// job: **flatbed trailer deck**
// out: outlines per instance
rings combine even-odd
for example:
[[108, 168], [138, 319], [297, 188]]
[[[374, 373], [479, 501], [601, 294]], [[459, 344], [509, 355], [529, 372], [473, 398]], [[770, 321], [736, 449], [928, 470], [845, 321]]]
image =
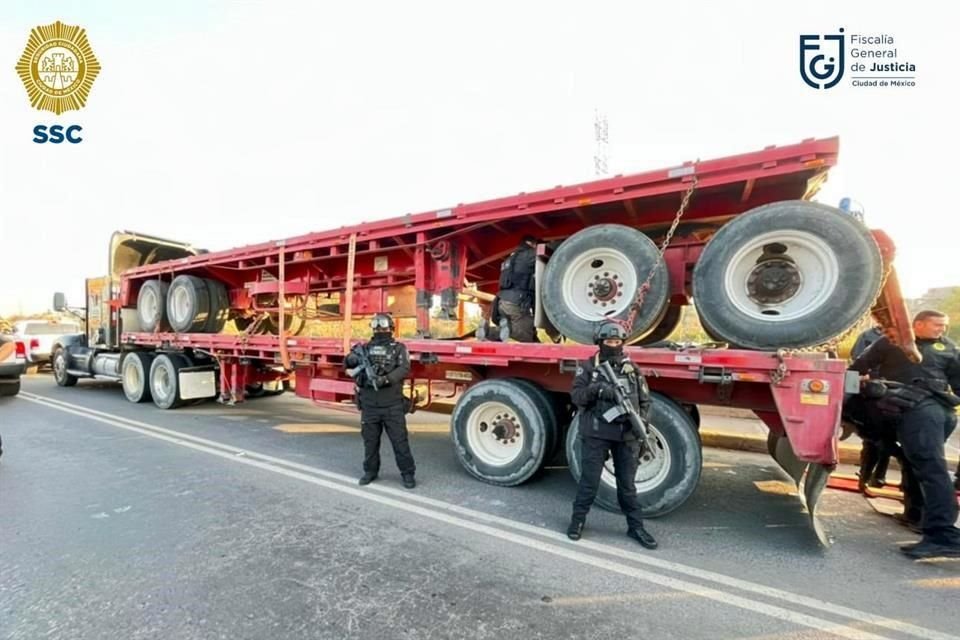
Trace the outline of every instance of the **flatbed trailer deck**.
[[[893, 267], [894, 245], [882, 231], [869, 231], [850, 214], [809, 201], [839, 157], [839, 139], [829, 138], [584, 183], [449, 207], [212, 253], [124, 231], [112, 238], [109, 276], [88, 282], [88, 334], [61, 345], [58, 384], [73, 384], [81, 376], [122, 379], [128, 399], [171, 409], [184, 401], [211, 396], [226, 404], [241, 402], [256, 385], [291, 380], [299, 396], [338, 410], [353, 410], [354, 382], [343, 372], [343, 357], [359, 337], [352, 335], [353, 318], [384, 311], [415, 320], [416, 336], [403, 338], [413, 362], [408, 394], [424, 410], [438, 394], [457, 397], [450, 428], [455, 454], [468, 473], [488, 483], [510, 486], [529, 480], [551, 460], [566, 457], [578, 477], [577, 420], [567, 396], [577, 364], [595, 351], [587, 342], [597, 322], [608, 317], [626, 325], [634, 343], [660, 345], [679, 323], [682, 306], [696, 300], [702, 324], [716, 342], [701, 346], [627, 348], [655, 391], [651, 427], [656, 455], [642, 457], [637, 479], [640, 500], [647, 516], [662, 515], [680, 506], [694, 491], [701, 471], [698, 404], [751, 409], [769, 428], [769, 452], [796, 482], [820, 537], [825, 538], [815, 518], [818, 499], [837, 460], [843, 394], [857, 385], [843, 361], [830, 354], [832, 340], [870, 312], [906, 346], [913, 336]], [[464, 296], [486, 305], [497, 289], [500, 263], [526, 234], [540, 238], [535, 308], [538, 326], [564, 334], [568, 344], [527, 344], [476, 340], [470, 333], [438, 340], [431, 325], [431, 307], [438, 298], [441, 317], [462, 319]], [[333, 318], [342, 324], [342, 337], [302, 336], [306, 321]], [[612, 474], [605, 474], [598, 503], [616, 509]], [[223, 332], [231, 320], [239, 333]], [[95, 323], [89, 308], [99, 304]]]

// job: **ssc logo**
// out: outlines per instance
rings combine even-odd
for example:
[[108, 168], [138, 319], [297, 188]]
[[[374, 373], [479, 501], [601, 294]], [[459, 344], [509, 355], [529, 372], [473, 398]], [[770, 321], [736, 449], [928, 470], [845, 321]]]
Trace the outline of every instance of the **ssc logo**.
[[840, 27], [838, 35], [800, 35], [800, 73], [801, 77], [807, 85], [815, 89], [828, 89], [839, 83], [844, 73], [844, 29]]
[[77, 26], [66, 25], [58, 21], [50, 25], [36, 27], [32, 30], [25, 49], [15, 69], [23, 82], [32, 106], [39, 110], [50, 111], [58, 115], [66, 111], [81, 109], [85, 103], [94, 80], [101, 70], [100, 64], [95, 57], [88, 41], [85, 30]]

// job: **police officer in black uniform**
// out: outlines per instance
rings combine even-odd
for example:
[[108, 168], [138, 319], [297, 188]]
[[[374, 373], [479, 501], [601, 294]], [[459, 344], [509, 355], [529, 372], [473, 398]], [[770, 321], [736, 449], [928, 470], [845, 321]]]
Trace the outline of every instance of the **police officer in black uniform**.
[[604, 322], [595, 330], [594, 339], [600, 350], [592, 359], [580, 362], [571, 393], [572, 400], [580, 412], [581, 462], [581, 477], [567, 534], [571, 540], [580, 540], [587, 514], [597, 494], [606, 456], [609, 451], [614, 463], [619, 505], [626, 517], [628, 525], [627, 535], [649, 549], [657, 548], [657, 541], [643, 526], [635, 483], [641, 444], [632, 431], [630, 421], [623, 415], [610, 422], [603, 415], [616, 404], [616, 393], [613, 384], [605, 380], [598, 368], [603, 361], [609, 362], [616, 376], [622, 380], [629, 391], [630, 400], [645, 421], [651, 408], [649, 389], [644, 379], [623, 351], [626, 334], [621, 326], [612, 322]]
[[909, 467], [906, 473], [909, 483], [911, 473], [920, 492], [915, 501], [922, 501], [921, 542], [900, 548], [904, 553], [912, 558], [960, 557], [960, 530], [955, 525], [958, 515], [957, 500], [944, 456], [944, 443], [956, 426], [955, 406], [960, 405], [960, 398], [952, 391], [960, 391], [960, 354], [955, 344], [944, 336], [948, 322], [946, 315], [936, 311], [921, 311], [914, 319], [913, 326], [917, 347], [923, 357], [921, 363], [914, 363], [886, 337], [880, 339], [855, 360], [851, 367], [862, 374], [877, 369], [881, 377], [899, 384], [890, 387], [878, 403], [891, 413], [898, 413], [897, 428], [898, 439]]
[[394, 339], [395, 324], [391, 316], [381, 313], [371, 319], [372, 339], [365, 345], [356, 345], [345, 359], [345, 366], [354, 378], [358, 389], [358, 403], [361, 410], [361, 433], [364, 444], [363, 476], [359, 480], [359, 485], [367, 485], [378, 477], [380, 466], [380, 445], [382, 432], [386, 431], [392, 445], [404, 487], [411, 489], [415, 487], [415, 464], [409, 445], [405, 416], [408, 403], [402, 392], [403, 382], [410, 372], [409, 354], [405, 346]]
[[[538, 342], [533, 313], [535, 294], [536, 238], [527, 234], [522, 240], [519, 246], [502, 264], [499, 284], [498, 309], [501, 319], [501, 342], [511, 338], [520, 342]], [[506, 332], [502, 329], [506, 325]]]
[[[889, 418], [876, 408], [876, 403], [869, 399], [861, 396], [852, 396], [845, 402], [844, 409], [845, 418], [849, 416], [857, 428], [857, 434], [861, 440], [859, 483], [860, 490], [865, 492], [867, 486], [878, 488], [885, 486], [890, 457], [902, 455], [896, 441], [896, 430]], [[875, 325], [860, 334], [850, 352], [851, 358], [855, 360], [870, 346], [884, 336], [883, 328]], [[871, 377], [876, 378], [880, 376], [876, 372], [871, 372]]]

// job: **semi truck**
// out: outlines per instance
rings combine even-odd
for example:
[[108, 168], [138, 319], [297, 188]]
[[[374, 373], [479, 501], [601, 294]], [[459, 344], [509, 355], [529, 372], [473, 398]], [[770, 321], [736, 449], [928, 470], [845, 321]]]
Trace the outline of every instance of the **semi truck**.
[[[120, 381], [127, 400], [167, 409], [207, 397], [232, 406], [268, 385], [292, 384], [297, 395], [338, 410], [353, 409], [354, 383], [343, 371], [343, 358], [356, 340], [353, 320], [386, 311], [416, 327], [403, 339], [414, 363], [408, 383], [414, 406], [425, 409], [440, 395], [456, 398], [451, 417], [452, 451], [468, 474], [487, 483], [513, 487], [529, 480], [554, 458], [566, 456], [575, 479], [579, 476], [577, 422], [568, 393], [577, 362], [592, 355], [591, 335], [598, 322], [614, 319], [628, 328], [631, 356], [649, 381], [654, 397], [650, 426], [655, 455], [642, 458], [636, 475], [640, 502], [648, 518], [666, 514], [682, 505], [696, 488], [702, 467], [698, 405], [720, 405], [751, 410], [769, 427], [769, 452], [795, 481], [819, 536], [816, 505], [837, 460], [843, 396], [858, 384], [835, 354], [835, 341], [872, 314], [913, 358], [913, 336], [893, 265], [895, 249], [890, 237], [848, 212], [812, 201], [839, 156], [839, 139], [827, 138], [632, 174], [426, 211], [223, 251], [208, 252], [183, 243], [122, 231], [111, 236], [107, 275], [86, 280], [86, 333], [60, 338], [53, 351], [54, 377], [62, 387], [92, 376]], [[430, 317], [463, 319], [465, 298], [487, 309], [497, 290], [500, 266], [527, 234], [538, 238], [535, 307], [536, 326], [565, 338], [559, 344], [485, 341], [463, 330], [453, 337], [438, 337]], [[692, 303], [711, 342], [699, 345], [664, 343]], [[598, 503], [617, 509], [612, 467], [605, 472]], [[333, 320], [343, 328], [336, 337], [309, 336], [310, 323]], [[66, 308], [66, 299], [57, 293], [54, 307]]]

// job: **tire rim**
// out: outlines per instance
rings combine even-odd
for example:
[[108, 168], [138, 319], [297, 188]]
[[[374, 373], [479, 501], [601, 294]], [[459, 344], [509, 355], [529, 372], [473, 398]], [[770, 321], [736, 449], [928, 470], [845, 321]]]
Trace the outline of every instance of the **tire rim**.
[[[665, 482], [670, 471], [672, 458], [670, 449], [661, 433], [652, 425], [650, 425], [649, 439], [656, 452], [656, 457], [651, 458], [648, 452], [644, 452], [640, 457], [639, 463], [635, 478], [637, 493], [641, 495], [652, 491]], [[603, 482], [612, 488], [616, 489], [616, 481], [612, 459], [609, 456], [605, 462], [601, 478]]]
[[514, 410], [505, 404], [498, 402], [485, 402], [472, 411], [467, 421], [466, 432], [467, 443], [474, 456], [485, 464], [492, 466], [504, 466], [515, 460], [523, 449], [524, 439], [524, 429], [522, 423]]
[[748, 317], [766, 322], [784, 322], [807, 316], [817, 311], [834, 291], [839, 280], [839, 266], [835, 253], [823, 239], [807, 232], [795, 230], [772, 231], [755, 237], [737, 251], [726, 267], [724, 275], [724, 285], [727, 298], [742, 313]]
[[166, 366], [160, 365], [153, 372], [151, 376], [151, 386], [154, 398], [162, 402], [168, 399], [171, 394], [171, 376]]
[[157, 294], [153, 289], [148, 288], [144, 290], [143, 298], [138, 303], [138, 307], [141, 311], [141, 321], [149, 322], [155, 319], [159, 318], [159, 300]]
[[632, 304], [639, 282], [635, 265], [625, 254], [608, 247], [599, 247], [584, 252], [569, 264], [563, 274], [562, 287], [563, 299], [570, 311], [579, 318], [590, 321], [621, 314]]
[[54, 368], [55, 376], [58, 381], [62, 381], [66, 379], [66, 373], [65, 358], [62, 353], [58, 353], [54, 360]]
[[141, 393], [143, 384], [141, 375], [138, 367], [137, 367], [132, 364], [124, 366], [124, 370], [123, 385], [125, 390], [131, 395], [138, 395]]
[[175, 289], [171, 298], [171, 305], [168, 312], [176, 321], [178, 325], [182, 325], [186, 323], [190, 312], [189, 305], [189, 296], [185, 288], [181, 286]]

